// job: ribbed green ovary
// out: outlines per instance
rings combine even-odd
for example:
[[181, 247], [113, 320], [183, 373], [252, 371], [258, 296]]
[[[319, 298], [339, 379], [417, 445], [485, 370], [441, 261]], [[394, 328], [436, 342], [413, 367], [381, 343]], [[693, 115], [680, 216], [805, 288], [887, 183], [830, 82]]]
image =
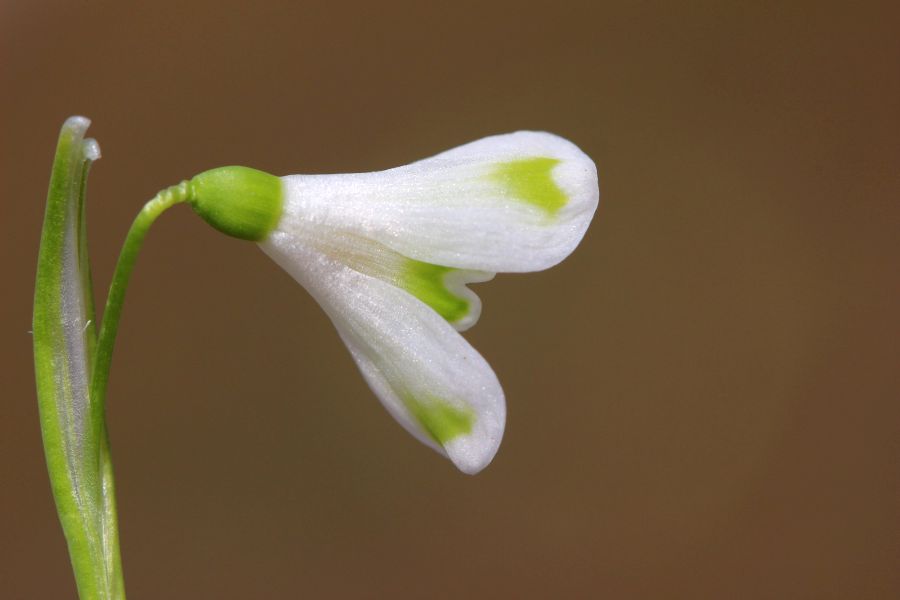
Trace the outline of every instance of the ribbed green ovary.
[[551, 173], [553, 168], [560, 163], [559, 159], [544, 157], [536, 157], [510, 161], [496, 164], [490, 173], [490, 178], [507, 189], [510, 194], [514, 197], [544, 210], [550, 215], [554, 215], [568, 202], [568, 198], [553, 179]]
[[421, 400], [412, 395], [407, 394], [402, 399], [403, 403], [431, 438], [440, 444], [445, 445], [459, 436], [469, 434], [475, 421], [475, 415], [471, 409], [460, 409], [439, 398], [431, 397]]
[[429, 306], [450, 323], [458, 322], [468, 314], [470, 309], [470, 302], [454, 294], [446, 287], [445, 277], [457, 269], [432, 264], [411, 259], [407, 259], [403, 267], [400, 282], [402, 288]]

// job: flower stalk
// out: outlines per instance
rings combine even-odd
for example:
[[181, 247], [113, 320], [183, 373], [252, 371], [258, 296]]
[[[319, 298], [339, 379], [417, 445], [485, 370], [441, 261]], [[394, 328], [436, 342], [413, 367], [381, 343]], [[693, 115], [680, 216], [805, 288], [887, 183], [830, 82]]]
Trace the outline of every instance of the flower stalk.
[[97, 345], [96, 362], [91, 381], [91, 397], [96, 400], [92, 405], [91, 419], [93, 427], [100, 428], [105, 420], [105, 400], [110, 370], [111, 360], [127, 287], [138, 255], [150, 227], [163, 212], [174, 205], [188, 200], [189, 192], [189, 183], [185, 181], [158, 193], [153, 199], [146, 203], [133, 222], [126, 236], [113, 276], [108, 295]]

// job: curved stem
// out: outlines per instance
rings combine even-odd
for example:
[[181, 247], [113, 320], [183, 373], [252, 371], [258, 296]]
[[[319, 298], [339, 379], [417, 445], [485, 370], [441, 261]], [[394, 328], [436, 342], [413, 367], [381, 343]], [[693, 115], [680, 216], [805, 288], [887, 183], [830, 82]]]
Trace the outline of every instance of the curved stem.
[[164, 211], [174, 205], [188, 200], [190, 196], [190, 183], [183, 182], [160, 192], [144, 206], [133, 222], [126, 236], [111, 282], [98, 338], [96, 343], [90, 383], [90, 422], [91, 434], [86, 437], [86, 456], [96, 456], [96, 473], [100, 484], [94, 500], [102, 515], [98, 523], [99, 529], [98, 533], [103, 549], [103, 570], [106, 580], [104, 585], [110, 599], [125, 600], [124, 581], [120, 554], [114, 483], [108, 433], [105, 420], [105, 400], [113, 349], [123, 306], [125, 294], [137, 257], [149, 228]]
[[190, 186], [187, 180], [160, 192], [144, 206], [133, 222], [126, 236], [114, 273], [107, 298], [98, 339], [90, 387], [92, 425], [99, 429], [103, 421], [105, 406], [105, 396], [108, 384], [111, 359], [117, 333], [126, 291], [137, 257], [150, 226], [167, 209], [176, 204], [190, 200]]

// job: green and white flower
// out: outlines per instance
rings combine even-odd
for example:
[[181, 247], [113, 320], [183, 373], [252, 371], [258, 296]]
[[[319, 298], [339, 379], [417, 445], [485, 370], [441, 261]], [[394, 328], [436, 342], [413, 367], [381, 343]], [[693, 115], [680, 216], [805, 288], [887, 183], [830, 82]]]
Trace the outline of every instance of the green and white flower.
[[526, 272], [550, 268], [570, 254], [582, 239], [598, 203], [597, 173], [593, 161], [569, 141], [545, 132], [521, 132], [485, 138], [406, 166], [373, 173], [332, 175], [295, 175], [279, 178], [244, 167], [227, 167], [203, 173], [189, 182], [189, 200], [197, 212], [214, 226], [234, 236], [259, 242], [261, 248], [309, 291], [326, 311], [373, 391], [399, 423], [422, 442], [449, 457], [465, 473], [477, 473], [493, 459], [502, 438], [506, 411], [503, 391], [491, 367], [459, 333], [477, 323], [482, 303], [466, 284], [487, 281], [498, 272]]
[[88, 166], [99, 157], [98, 143], [84, 137], [89, 120], [72, 116], [61, 129], [51, 176], [36, 277], [33, 330], [35, 367], [42, 435], [53, 494], [67, 542], [80, 598], [124, 598], [113, 475], [105, 408], [112, 356], [128, 283], [149, 228], [168, 208], [186, 202], [212, 226], [229, 235], [256, 242], [315, 297], [329, 315], [363, 375], [385, 407], [412, 435], [446, 456], [465, 473], [477, 473], [493, 460], [504, 432], [506, 408], [503, 391], [491, 367], [458, 333], [476, 324], [482, 305], [467, 284], [490, 280], [497, 272], [524, 272], [549, 268], [570, 254], [582, 238], [598, 204], [597, 172], [592, 161], [570, 142], [548, 133], [522, 132], [486, 138], [400, 168], [368, 174], [275, 176], [250, 168], [234, 166], [210, 170], [159, 192], [143, 206], [128, 230], [113, 274], [98, 334], [88, 255], [85, 203]]

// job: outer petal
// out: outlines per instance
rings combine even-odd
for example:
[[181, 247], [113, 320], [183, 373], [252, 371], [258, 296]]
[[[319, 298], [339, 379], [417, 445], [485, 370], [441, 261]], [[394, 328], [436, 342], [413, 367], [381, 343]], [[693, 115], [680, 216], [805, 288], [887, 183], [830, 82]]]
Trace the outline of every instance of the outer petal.
[[505, 423], [505, 399], [497, 378], [487, 363], [441, 316], [410, 294], [379, 278], [354, 270], [310, 243], [288, 232], [276, 231], [261, 245], [262, 249], [304, 286], [328, 313], [367, 381], [388, 411], [418, 439], [449, 457], [461, 471], [472, 474], [480, 471], [492, 460], [501, 440]]
[[299, 175], [284, 177], [285, 201], [284, 228], [302, 222], [324, 228], [348, 232], [376, 241], [401, 254], [425, 263], [488, 272], [519, 272], [539, 270], [552, 266], [567, 256], [580, 242], [597, 206], [599, 196], [595, 164], [571, 142], [547, 132], [522, 132], [484, 138], [409, 165], [381, 172], [345, 175]]

